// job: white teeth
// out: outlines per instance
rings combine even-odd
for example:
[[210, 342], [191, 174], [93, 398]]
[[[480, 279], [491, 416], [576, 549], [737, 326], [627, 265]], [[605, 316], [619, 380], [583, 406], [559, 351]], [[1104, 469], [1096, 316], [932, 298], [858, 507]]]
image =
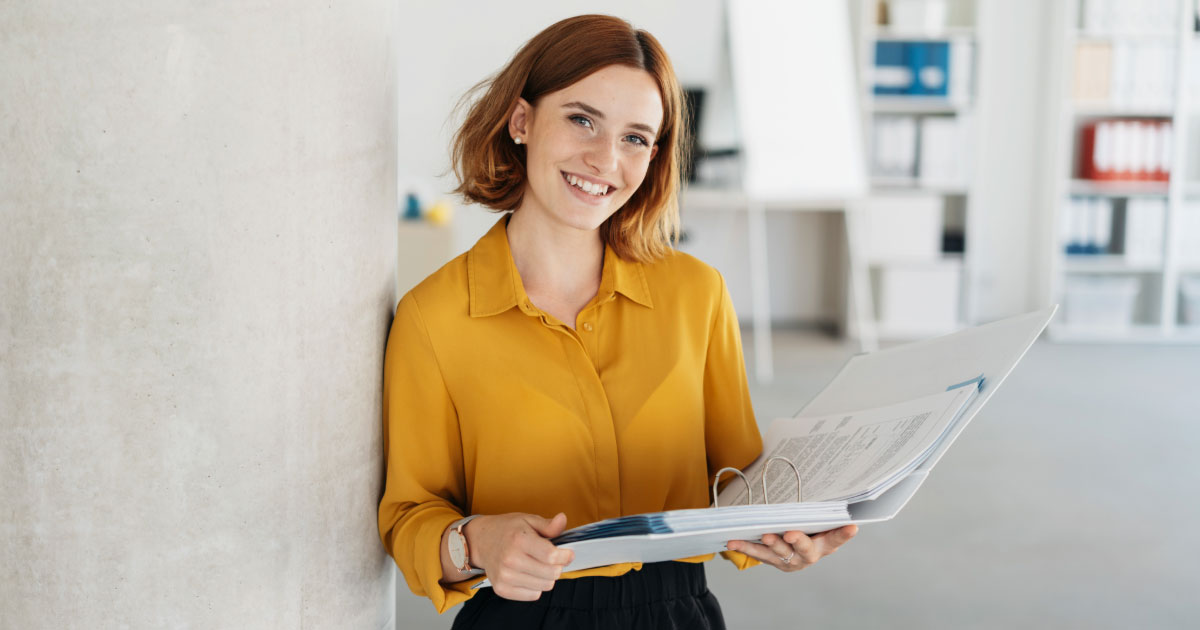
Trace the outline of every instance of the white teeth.
[[607, 194], [609, 188], [607, 185], [595, 184], [588, 182], [568, 173], [565, 178], [572, 185], [586, 192], [595, 196], [601, 196]]

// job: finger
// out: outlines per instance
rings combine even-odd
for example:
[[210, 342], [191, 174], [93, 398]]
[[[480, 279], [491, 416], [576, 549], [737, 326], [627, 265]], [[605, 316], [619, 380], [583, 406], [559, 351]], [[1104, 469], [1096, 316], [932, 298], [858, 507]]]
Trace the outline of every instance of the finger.
[[814, 537], [823, 549], [825, 555], [832, 553], [851, 539], [857, 534], [858, 526], [853, 524], [847, 526], [821, 533]]
[[826, 545], [834, 547], [839, 546], [843, 544], [855, 536], [857, 532], [857, 525], [851, 525], [813, 535], [814, 540]]
[[779, 555], [775, 553], [772, 549], [764, 545], [747, 541], [731, 541], [726, 545], [730, 550], [737, 551], [762, 562], [776, 567], [781, 569], [782, 565]]
[[528, 520], [529, 523], [538, 534], [544, 538], [550, 539], [558, 536], [565, 530], [567, 522], [567, 518], [565, 514], [560, 512], [551, 519], [546, 519], [540, 516], [532, 515]]
[[784, 564], [792, 564], [796, 551], [793, 545], [786, 541], [784, 537], [776, 534], [765, 534], [762, 538], [763, 545], [767, 547], [776, 555], [778, 560]]
[[539, 592], [551, 589], [561, 573], [561, 568], [542, 563], [522, 554], [515, 554], [505, 559], [500, 565], [488, 573], [490, 579], [496, 584], [502, 584], [508, 587], [535, 590]]
[[547, 563], [531, 556], [526, 555], [512, 559], [510, 566], [514, 569], [537, 580], [547, 580], [552, 582], [558, 579], [561, 575], [563, 571], [563, 566], [557, 564]]
[[822, 557], [821, 549], [814, 538], [810, 537], [801, 531], [789, 531], [784, 534], [784, 540], [788, 542], [796, 552], [796, 557], [791, 563], [801, 566], [806, 566], [814, 563]]
[[554, 545], [546, 539], [535, 535], [523, 537], [519, 549], [532, 558], [541, 563], [562, 567], [574, 560], [574, 552], [569, 549], [563, 549]]
[[515, 587], [504, 584], [499, 584], [493, 583], [493, 590], [495, 594], [505, 599], [517, 601], [535, 601], [540, 598], [542, 591], [524, 588]]

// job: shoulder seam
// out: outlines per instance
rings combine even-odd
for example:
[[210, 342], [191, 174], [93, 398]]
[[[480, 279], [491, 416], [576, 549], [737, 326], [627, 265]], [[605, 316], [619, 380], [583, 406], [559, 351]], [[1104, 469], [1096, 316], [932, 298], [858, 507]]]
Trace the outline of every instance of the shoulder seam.
[[710, 268], [716, 275], [719, 281], [718, 290], [716, 297], [714, 310], [706, 344], [711, 345], [717, 323], [720, 318], [720, 312], [723, 307], [724, 297], [726, 290], [724, 277], [720, 272], [710, 266]]

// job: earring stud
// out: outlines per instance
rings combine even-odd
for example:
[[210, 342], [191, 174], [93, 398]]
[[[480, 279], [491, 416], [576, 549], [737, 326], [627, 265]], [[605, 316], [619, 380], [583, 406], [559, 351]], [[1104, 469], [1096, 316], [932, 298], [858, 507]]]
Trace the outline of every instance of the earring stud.
[[519, 137], [513, 137], [513, 142], [518, 145], [522, 144], [522, 139]]

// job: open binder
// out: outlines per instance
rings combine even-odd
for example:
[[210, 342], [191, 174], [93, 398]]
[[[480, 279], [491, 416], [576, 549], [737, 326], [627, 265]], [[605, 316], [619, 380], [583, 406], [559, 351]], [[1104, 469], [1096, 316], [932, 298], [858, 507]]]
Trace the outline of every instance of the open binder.
[[[852, 357], [830, 383], [793, 418], [774, 421], [764, 438], [764, 453], [744, 471], [725, 469], [715, 474], [713, 507], [626, 516], [585, 525], [566, 531], [551, 542], [576, 552], [566, 572], [624, 562], [659, 562], [722, 551], [729, 540], [759, 540], [763, 534], [797, 530], [812, 534], [853, 523], [860, 524], [890, 520], [907, 504], [935, 465], [1029, 349], [1054, 315], [1057, 306], [931, 339]], [[737, 475], [718, 493], [717, 483], [727, 471]]]

